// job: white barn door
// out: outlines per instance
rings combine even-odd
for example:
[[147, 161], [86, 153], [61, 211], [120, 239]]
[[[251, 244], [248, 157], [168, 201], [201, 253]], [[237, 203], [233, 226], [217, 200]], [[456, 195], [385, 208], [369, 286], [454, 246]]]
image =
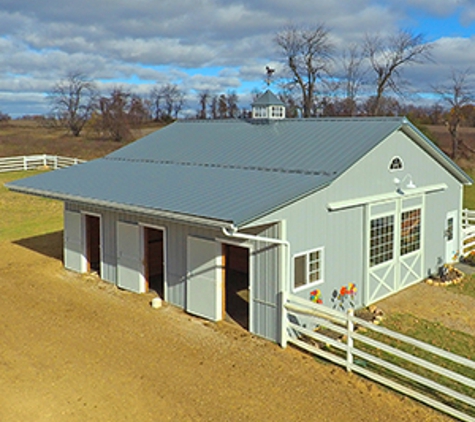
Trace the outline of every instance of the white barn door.
[[423, 278], [423, 228], [424, 196], [416, 196], [405, 198], [367, 205], [367, 273], [364, 296], [364, 304], [369, 305], [419, 281]]
[[118, 287], [135, 292], [140, 293], [144, 292], [143, 264], [142, 259], [141, 230], [140, 225], [121, 222], [117, 222], [117, 283]]
[[85, 271], [83, 263], [84, 259], [83, 253], [82, 232], [82, 213], [69, 211], [65, 210], [64, 215], [64, 262], [65, 268], [79, 272], [83, 272]]
[[365, 304], [368, 305], [391, 294], [397, 290], [397, 274], [396, 239], [397, 235], [396, 206], [396, 201], [383, 203], [368, 205], [367, 236], [367, 249], [368, 259], [367, 282], [365, 286]]
[[222, 279], [218, 262], [220, 255], [220, 244], [212, 240], [189, 236], [187, 243], [187, 270], [186, 293], [186, 308], [189, 313], [216, 321], [222, 319]]

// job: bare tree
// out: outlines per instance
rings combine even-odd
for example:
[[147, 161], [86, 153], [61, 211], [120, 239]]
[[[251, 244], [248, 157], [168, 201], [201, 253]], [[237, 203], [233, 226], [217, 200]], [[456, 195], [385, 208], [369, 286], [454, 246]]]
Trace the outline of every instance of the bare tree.
[[198, 93], [198, 98], [200, 106], [200, 108], [197, 114], [197, 118], [200, 119], [206, 119], [207, 117], [207, 110], [208, 102], [210, 98], [209, 90], [205, 90]]
[[132, 136], [130, 129], [130, 125], [128, 113], [129, 109], [129, 102], [131, 95], [127, 92], [120, 88], [114, 88], [109, 97], [101, 97], [99, 101], [100, 118], [98, 123], [99, 125], [99, 129], [110, 138], [118, 142], [130, 140]]
[[176, 119], [178, 114], [181, 110], [184, 104], [184, 95], [183, 93], [176, 84], [166, 84], [160, 89], [161, 95], [163, 99], [164, 105], [161, 118], [163, 120], [170, 120], [174, 117]]
[[163, 95], [160, 87], [155, 86], [152, 89], [149, 96], [150, 106], [150, 110], [152, 117], [153, 115], [153, 120], [158, 121], [156, 122], [160, 121], [162, 113], [162, 107]]
[[129, 103], [127, 109], [127, 116], [130, 126], [135, 128], [139, 127], [148, 120], [150, 116], [145, 103], [141, 97], [135, 94], [130, 95]]
[[239, 110], [238, 107], [238, 97], [237, 92], [232, 90], [227, 92], [227, 97], [226, 97], [228, 112], [228, 116], [231, 118], [236, 118], [238, 115]]
[[356, 114], [357, 108], [357, 104], [356, 100], [358, 92], [368, 71], [367, 67], [364, 64], [364, 54], [361, 48], [357, 44], [353, 44], [343, 51], [341, 62], [342, 70], [341, 82], [343, 87], [344, 97], [339, 103], [341, 108], [340, 115], [353, 116]]
[[398, 94], [402, 93], [399, 81], [403, 68], [410, 65], [423, 63], [431, 59], [431, 54], [432, 44], [425, 42], [424, 38], [422, 34], [415, 34], [406, 30], [401, 30], [395, 35], [383, 38], [379, 35], [367, 35], [364, 44], [365, 53], [369, 60], [371, 68], [374, 72], [376, 77], [376, 93], [374, 97], [374, 108], [370, 114], [379, 115], [382, 98], [388, 88]]
[[473, 76], [471, 69], [467, 69], [463, 71], [458, 71], [452, 70], [451, 78], [447, 84], [432, 88], [450, 108], [447, 119], [445, 123], [450, 134], [452, 143], [451, 157], [456, 159], [463, 148], [467, 151], [471, 152], [475, 152], [464, 143], [459, 133], [459, 128], [463, 118], [464, 107], [470, 104], [474, 100], [473, 88], [468, 79]]
[[218, 97], [217, 95], [213, 95], [211, 98], [210, 104], [209, 107], [212, 120], [213, 119], [217, 119], [218, 117]]
[[92, 113], [95, 107], [97, 94], [97, 89], [94, 83], [81, 73], [70, 73], [66, 78], [56, 83], [48, 96], [52, 107], [52, 113], [60, 122], [65, 127], [75, 136], [78, 137]]
[[221, 94], [218, 98], [218, 105], [217, 103], [218, 109], [218, 116], [220, 119], [224, 119], [228, 117], [228, 104], [227, 99], [225, 94]]
[[177, 118], [185, 103], [185, 95], [176, 84], [169, 83], [161, 86], [156, 86], [150, 91], [149, 99], [151, 106], [151, 113], [155, 121], [161, 121], [159, 120], [167, 121]]
[[317, 82], [329, 72], [329, 66], [332, 58], [333, 46], [329, 38], [329, 33], [323, 23], [315, 27], [306, 28], [291, 26], [279, 32], [275, 37], [275, 42], [279, 46], [291, 75], [292, 83], [297, 85], [300, 89], [302, 97], [303, 117], [311, 117], [314, 106]]

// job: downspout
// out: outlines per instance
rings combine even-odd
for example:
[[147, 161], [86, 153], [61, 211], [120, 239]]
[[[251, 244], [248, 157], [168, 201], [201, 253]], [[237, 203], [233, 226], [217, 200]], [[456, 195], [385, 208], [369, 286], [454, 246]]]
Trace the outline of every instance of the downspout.
[[227, 227], [222, 227], [223, 234], [228, 237], [241, 239], [261, 242], [265, 242], [285, 246], [287, 251], [286, 255], [287, 277], [280, 277], [279, 293], [278, 294], [280, 303], [278, 304], [280, 309], [281, 315], [280, 327], [281, 327], [280, 339], [279, 343], [284, 349], [287, 344], [286, 325], [285, 300], [286, 290], [285, 286], [290, 284], [290, 242], [285, 240], [278, 239], [242, 233], [238, 233], [238, 228], [233, 225]]

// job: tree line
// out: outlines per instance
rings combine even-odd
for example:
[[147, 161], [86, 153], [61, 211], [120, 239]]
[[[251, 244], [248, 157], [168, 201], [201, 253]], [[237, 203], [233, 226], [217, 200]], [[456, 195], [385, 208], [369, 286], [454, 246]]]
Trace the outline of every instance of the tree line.
[[[423, 35], [406, 30], [384, 37], [378, 34], [366, 35], [362, 44], [352, 44], [345, 47], [344, 51], [337, 51], [331, 40], [330, 32], [322, 23], [313, 27], [289, 26], [275, 34], [274, 43], [281, 54], [282, 67], [278, 72], [266, 66], [265, 81], [286, 105], [288, 118], [300, 117], [304, 118], [326, 116], [373, 116], [406, 115], [417, 124], [446, 124], [452, 139], [452, 155], [455, 159], [458, 154], [471, 150], [460, 137], [459, 125], [466, 124], [475, 126], [475, 114], [471, 83], [473, 75], [470, 69], [452, 71], [442, 86], [429, 86], [433, 96], [437, 100], [426, 106], [408, 103], [409, 82], [402, 77], [407, 67], [431, 62], [433, 45], [425, 40]], [[147, 121], [166, 122], [174, 121], [185, 108], [185, 99], [191, 97], [177, 85], [169, 83], [155, 86], [147, 96], [140, 96], [121, 88], [114, 88], [108, 95], [100, 95], [96, 83], [79, 73], [73, 73], [56, 83], [49, 95], [52, 116], [71, 131], [72, 135], [79, 136], [87, 122], [101, 135], [119, 141], [130, 138], [130, 129]], [[196, 93], [194, 103], [198, 105], [192, 117], [198, 119], [219, 119], [248, 117], [249, 111], [238, 106], [238, 94], [234, 91], [218, 94], [203, 90]], [[262, 92], [256, 89], [252, 92], [254, 99]]]

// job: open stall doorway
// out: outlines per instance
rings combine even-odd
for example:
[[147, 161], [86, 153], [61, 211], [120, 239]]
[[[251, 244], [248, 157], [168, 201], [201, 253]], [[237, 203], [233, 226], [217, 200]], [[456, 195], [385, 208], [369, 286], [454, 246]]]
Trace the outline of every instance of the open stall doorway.
[[85, 215], [86, 237], [86, 249], [87, 271], [90, 272], [95, 272], [101, 277], [101, 242], [100, 217], [92, 215]]
[[236, 245], [223, 244], [224, 272], [224, 301], [225, 317], [234, 321], [249, 331], [249, 249], [244, 247], [234, 246]]
[[163, 300], [164, 298], [164, 231], [160, 229], [149, 227], [144, 227], [144, 244], [145, 248], [144, 261], [145, 278], [148, 286], [148, 290], [154, 290]]

